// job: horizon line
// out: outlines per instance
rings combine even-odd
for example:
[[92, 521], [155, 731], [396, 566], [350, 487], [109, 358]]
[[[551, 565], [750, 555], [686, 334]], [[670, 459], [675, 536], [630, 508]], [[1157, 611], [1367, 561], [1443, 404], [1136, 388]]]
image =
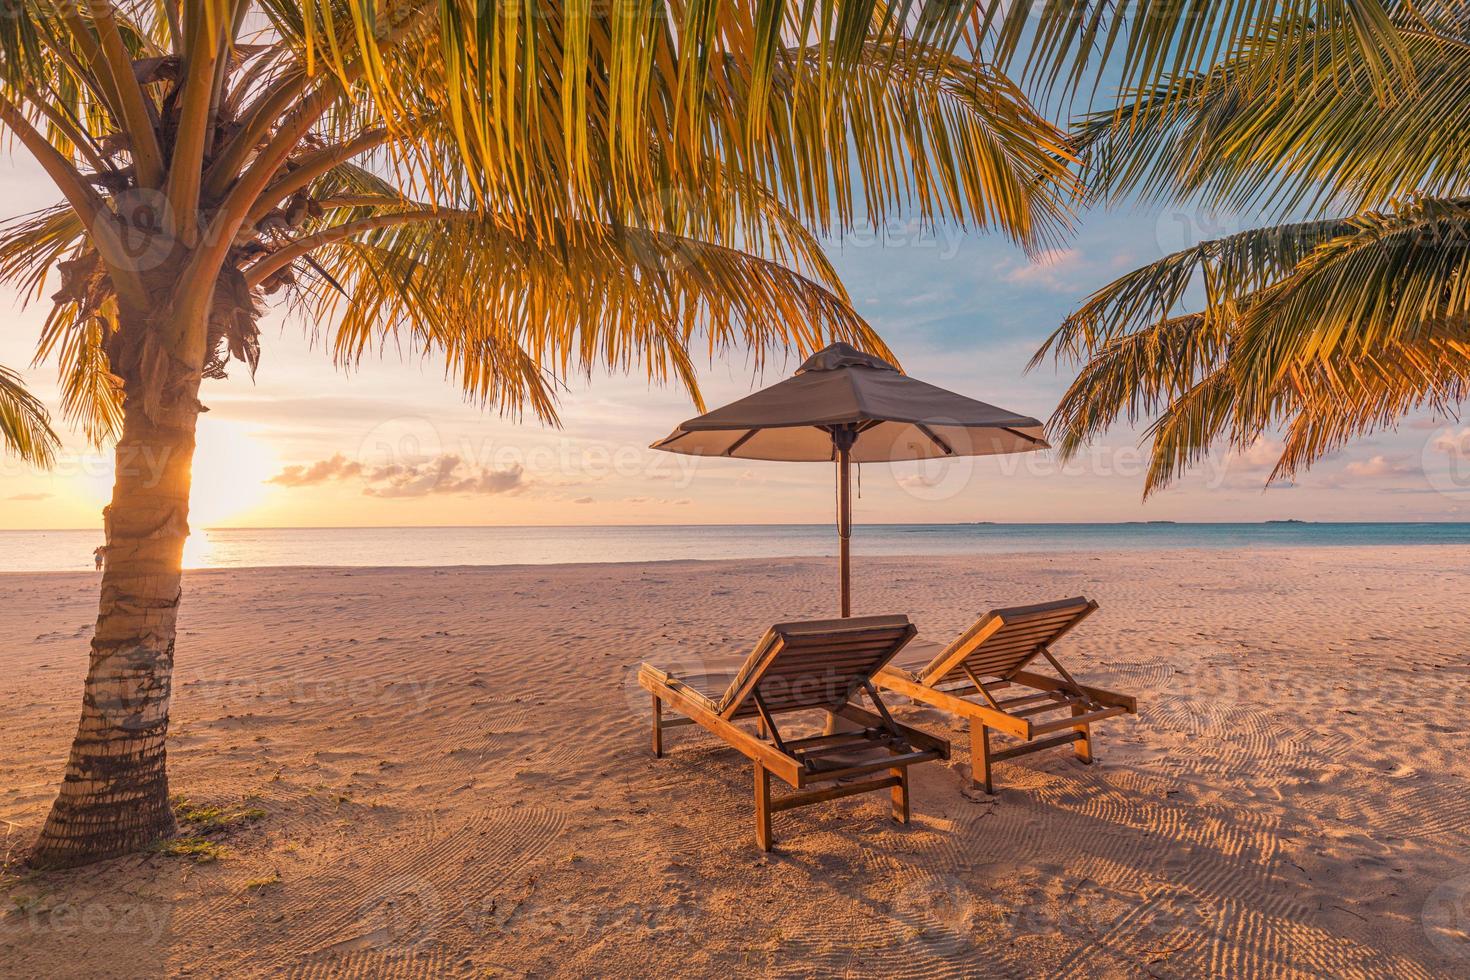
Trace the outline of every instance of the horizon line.
[[[214, 525], [203, 527], [198, 531], [376, 530], [560, 529], [687, 528], [827, 528], [836, 526], [828, 522], [705, 522], [698, 523], [544, 524], [416, 524], [400, 525], [378, 524], [341, 525]], [[868, 522], [854, 525], [854, 529], [896, 527], [957, 527], [980, 526], [1020, 527], [1135, 526], [1262, 526], [1276, 524], [1329, 526], [1470, 525], [1470, 520], [1378, 520], [1346, 521], [1273, 518], [1253, 521], [1202, 521], [1161, 519], [1105, 521], [955, 521], [933, 522]], [[19, 528], [0, 528], [0, 533], [38, 533], [100, 531], [100, 526], [81, 527]]]

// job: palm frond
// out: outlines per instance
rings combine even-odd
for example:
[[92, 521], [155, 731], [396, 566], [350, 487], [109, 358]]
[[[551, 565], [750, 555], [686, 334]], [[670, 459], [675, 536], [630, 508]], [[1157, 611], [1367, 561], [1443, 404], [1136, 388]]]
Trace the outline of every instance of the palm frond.
[[[451, 371], [474, 397], [551, 418], [554, 390], [572, 373], [639, 366], [697, 392], [695, 362], [707, 353], [753, 344], [756, 363], [779, 346], [805, 350], [832, 336], [885, 350], [851, 306], [817, 238], [899, 214], [996, 230], [1033, 249], [1065, 231], [1077, 189], [1069, 140], [986, 55], [980, 5], [972, 0], [811, 4], [636, 0], [604, 7], [578, 3], [488, 4], [475, 0], [201, 0], [200, 4], [106, 3], [52, 9], [42, 0], [18, 0], [16, 17], [0, 29], [0, 108], [68, 193], [69, 209], [31, 216], [0, 232], [0, 278], [38, 296], [49, 268], [64, 273], [39, 349], [62, 364], [65, 412], [97, 436], [115, 429], [122, 383], [142, 385], [155, 402], [157, 380], [135, 376], [127, 352], [158, 344], [214, 377], [225, 345], [254, 365], [256, 302], [240, 272], [266, 264], [270, 287], [294, 282], [297, 296], [323, 315], [338, 316], [345, 360], [394, 333], [449, 357]], [[395, 219], [287, 256], [288, 268], [270, 259], [336, 227], [418, 208], [445, 218], [413, 227]], [[112, 237], [134, 234], [172, 254], [161, 267], [127, 262]]]
[[[1268, 25], [1233, 57], [1205, 73], [1171, 78], [1149, 91], [1126, 93], [1116, 107], [1085, 117], [1077, 133], [1078, 149], [1087, 162], [1089, 191], [1107, 199], [1135, 193], [1147, 199], [1187, 199], [1236, 210], [1269, 208], [1279, 215], [1328, 203], [1357, 210], [1409, 194], [1453, 196], [1470, 192], [1470, 145], [1458, 136], [1470, 126], [1470, 92], [1462, 82], [1470, 73], [1470, 31], [1461, 6], [1458, 17], [1405, 16], [1400, 38], [1415, 85], [1389, 102], [1380, 97], [1373, 68], [1362, 60], [1342, 56], [1344, 25], [1272, 29]], [[1278, 66], [1285, 64], [1292, 77], [1283, 83]]]
[[[367, 228], [361, 236], [325, 244], [312, 252], [317, 267], [292, 273], [316, 319], [333, 324], [331, 346], [339, 363], [349, 364], [386, 343], [445, 356], [451, 374], [473, 398], [515, 413], [524, 405], [544, 420], [555, 420], [555, 391], [570, 377], [600, 369], [626, 371], [640, 363], [652, 381], [676, 381], [699, 400], [691, 350], [701, 346], [708, 357], [737, 346], [752, 350], [756, 366], [767, 353], [790, 346], [806, 353], [838, 338], [886, 353], [883, 343], [850, 308], [825, 261], [807, 272], [724, 245], [648, 229], [603, 226], [549, 238], [509, 230], [471, 214], [426, 213], [412, 222]], [[318, 276], [329, 276], [343, 291], [310, 288]]]
[[[769, 20], [782, 5], [708, 7], [702, 0], [671, 9], [622, 5], [575, 15], [573, 5], [544, 5], [531, 14], [514, 5], [501, 5], [491, 17], [472, 4], [444, 3], [434, 43], [387, 47], [345, 29], [353, 20], [335, 15], [336, 42], [317, 32], [315, 56], [344, 79], [353, 78], [370, 99], [342, 103], [354, 110], [324, 117], [323, 128], [338, 138], [359, 131], [365, 120], [384, 120], [400, 137], [404, 172], [414, 174], [408, 197], [432, 191], [442, 205], [497, 210], [544, 231], [563, 219], [627, 220], [673, 194], [697, 196], [713, 180], [727, 184], [717, 201], [754, 189], [776, 196], [809, 226], [826, 232], [911, 207], [922, 220], [950, 219], [998, 229], [1029, 245], [1064, 226], [1075, 181], [1065, 135], [1028, 104], [1022, 90], [972, 52], [959, 51], [966, 4], [925, 4], [920, 18], [848, 16], [863, 4], [834, 6], [849, 13], [803, 25], [791, 8]], [[426, 117], [439, 124], [429, 145], [417, 130]], [[681, 45], [691, 24], [700, 28], [688, 48]], [[311, 4], [320, 29], [327, 5]]]
[[1085, 444], [1121, 420], [1133, 425], [1163, 412], [1197, 386], [1201, 380], [1218, 369], [1226, 354], [1229, 338], [1218, 322], [1196, 313], [1169, 319], [1112, 339], [1096, 348], [1064, 395], [1048, 426], [1063, 459], [1071, 459]]
[[49, 415], [40, 401], [26, 390], [19, 375], [0, 365], [0, 444], [5, 450], [36, 466], [47, 467], [53, 464], [60, 441], [50, 425]]
[[1236, 356], [1242, 378], [1251, 379], [1245, 394], [1263, 402], [1292, 368], [1327, 361], [1340, 351], [1348, 357], [1368, 356], [1395, 343], [1409, 342], [1440, 324], [1465, 322], [1470, 313], [1470, 199], [1425, 199], [1409, 202], [1391, 210], [1362, 212], [1348, 220], [1349, 230], [1319, 245], [1284, 278], [1262, 290], [1241, 318], [1241, 336]]
[[122, 430], [124, 389], [123, 382], [113, 371], [107, 349], [108, 340], [116, 331], [116, 304], [108, 304], [99, 310], [86, 310], [70, 302], [55, 305], [44, 325], [37, 350], [37, 362], [54, 359], [60, 375], [62, 415], [67, 421], [81, 429], [90, 444], [99, 446], [116, 438]]
[[1204, 241], [1125, 274], [1095, 292], [1049, 337], [1030, 362], [1033, 369], [1050, 356], [1066, 362], [1092, 358], [1116, 338], [1143, 327], [1184, 314], [1187, 301], [1197, 296], [1205, 310], [1215, 317], [1233, 317], [1233, 307], [1249, 295], [1283, 279], [1317, 248], [1353, 229], [1349, 219], [1335, 218], [1247, 230], [1224, 238]]
[[75, 257], [85, 243], [85, 227], [76, 212], [66, 206], [56, 206], [18, 217], [0, 226], [0, 283], [14, 287], [26, 303], [40, 297], [48, 274], [67, 258]]
[[[1050, 90], [1058, 98], [1087, 92], [1105, 78], [1120, 78], [1123, 89], [1148, 90], [1171, 78], [1203, 73], [1240, 53], [1260, 26], [1270, 24], [1287, 33], [1313, 29], [1329, 31], [1336, 58], [1361, 64], [1379, 97], [1387, 100], [1413, 87], [1412, 60], [1406, 51], [1397, 18], [1416, 6], [1396, 0], [1166, 0], [1142, 4], [1097, 0], [1015, 0], [1009, 3], [984, 5], [987, 32], [1000, 66], [1024, 65], [1022, 80]], [[1297, 83], [1287, 52], [1273, 51], [1262, 57], [1263, 69], [1276, 73], [1284, 86]]]
[[1294, 371], [1289, 387], [1299, 408], [1286, 417], [1283, 450], [1271, 478], [1290, 477], [1354, 439], [1390, 428], [1412, 412], [1427, 409], [1451, 415], [1470, 389], [1470, 325], [1464, 322], [1435, 328], [1412, 340], [1389, 343], [1369, 356], [1352, 358], [1338, 356], [1309, 370]]
[[[1470, 201], [1423, 199], [1387, 212], [1366, 212], [1347, 218], [1251, 232], [1170, 258], [1125, 277], [1093, 297], [1076, 322], [1063, 327], [1039, 356], [1078, 357], [1085, 362], [1049, 423], [1063, 453], [1070, 454], [1120, 420], [1134, 425], [1153, 419], [1144, 432], [1152, 453], [1145, 494], [1168, 484], [1222, 444], [1246, 450], [1265, 432], [1284, 430], [1286, 443], [1272, 478], [1290, 476], [1354, 438], [1392, 425], [1407, 412], [1426, 407], [1448, 412], [1463, 398], [1470, 378], [1470, 298], [1466, 292], [1470, 248], [1465, 233]], [[1202, 312], [1177, 311], [1191, 275], [1215, 279]]]

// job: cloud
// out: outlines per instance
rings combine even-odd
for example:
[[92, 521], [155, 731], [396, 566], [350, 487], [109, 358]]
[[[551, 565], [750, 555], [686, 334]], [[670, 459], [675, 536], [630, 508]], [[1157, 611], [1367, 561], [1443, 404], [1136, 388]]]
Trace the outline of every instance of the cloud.
[[328, 459], [320, 460], [308, 465], [290, 465], [265, 482], [288, 487], [303, 487], [316, 485], [330, 481], [346, 479], [360, 474], [363, 466], [358, 462], [350, 461], [343, 455], [339, 453]]
[[1277, 464], [1284, 449], [1282, 442], [1263, 436], [1243, 449], [1233, 449], [1224, 455], [1207, 457], [1202, 467], [1211, 489], [1260, 491], [1267, 489], [1294, 489], [1297, 484], [1285, 478], [1268, 482], [1269, 476]]
[[295, 488], [353, 480], [361, 481], [363, 495], [389, 499], [420, 497], [435, 495], [499, 495], [521, 492], [528, 484], [523, 467], [517, 463], [501, 469], [472, 465], [458, 455], [446, 454], [424, 461], [367, 467], [340, 454], [310, 464], [289, 466], [265, 482]]
[[1239, 460], [1252, 467], [1262, 468], [1275, 466], [1279, 460], [1284, 450], [1284, 445], [1280, 442], [1263, 436], [1259, 438], [1244, 450], [1232, 454], [1234, 458]]
[[936, 487], [945, 480], [945, 474], [939, 473], [921, 473], [900, 476], [897, 480], [898, 485], [906, 489], [930, 489]]
[[1082, 263], [1082, 253], [1074, 249], [1052, 249], [1042, 253], [1033, 261], [1028, 264], [1014, 267], [1005, 272], [1003, 277], [1006, 282], [1014, 284], [1059, 287], [1066, 284], [1070, 273], [1077, 272]]
[[595, 504], [595, 498], [591, 496], [584, 496], [573, 499], [572, 503], [580, 505]]
[[24, 493], [8, 496], [5, 500], [20, 502], [35, 502], [48, 499], [54, 495], [47, 493], [34, 492], [32, 493]]
[[1387, 456], [1383, 455], [1376, 455], [1368, 459], [1351, 462], [1344, 468], [1343, 473], [1350, 476], [1371, 478], [1376, 477], [1406, 475], [1420, 472], [1408, 455]]
[[1470, 426], [1457, 431], [1449, 430], [1438, 436], [1431, 444], [1431, 448], [1435, 451], [1449, 456], [1456, 457], [1470, 455]]

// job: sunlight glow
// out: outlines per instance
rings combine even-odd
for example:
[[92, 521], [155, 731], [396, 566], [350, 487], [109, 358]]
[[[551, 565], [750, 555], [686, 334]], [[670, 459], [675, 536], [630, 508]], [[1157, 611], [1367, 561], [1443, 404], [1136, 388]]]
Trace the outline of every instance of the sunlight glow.
[[199, 421], [193, 471], [193, 484], [190, 509], [190, 524], [196, 530], [237, 521], [265, 499], [270, 490], [265, 481], [279, 468], [276, 456], [267, 443], [252, 436], [247, 426], [239, 422], [211, 419], [206, 415]]
[[[270, 487], [265, 481], [279, 469], [278, 457], [268, 444], [252, 435], [248, 426], [241, 422], [213, 419], [206, 415], [199, 419], [194, 460], [189, 522], [195, 537], [205, 528], [242, 520], [269, 495]], [[98, 468], [88, 476], [89, 492], [99, 510], [110, 500], [113, 480], [114, 458], [110, 448], [97, 456]]]

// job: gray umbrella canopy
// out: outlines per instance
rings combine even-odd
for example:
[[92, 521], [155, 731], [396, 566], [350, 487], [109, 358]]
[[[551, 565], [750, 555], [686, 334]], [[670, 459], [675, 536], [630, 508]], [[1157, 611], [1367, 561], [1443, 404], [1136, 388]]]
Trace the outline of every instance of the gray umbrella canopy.
[[850, 615], [850, 580], [849, 543], [851, 522], [850, 464], [1028, 452], [1048, 448], [1040, 422], [908, 377], [890, 363], [837, 342], [807, 359], [793, 377], [680, 425], [671, 435], [653, 444], [654, 449], [690, 455], [785, 461], [835, 461], [838, 465], [842, 614]]
[[838, 342], [806, 359], [794, 376], [709, 413], [687, 421], [651, 448], [684, 454], [784, 461], [834, 461], [840, 452], [833, 433], [846, 430], [857, 433], [849, 454], [852, 462], [881, 462], [1024, 452], [1047, 448], [1040, 422], [905, 376], [888, 362]]

